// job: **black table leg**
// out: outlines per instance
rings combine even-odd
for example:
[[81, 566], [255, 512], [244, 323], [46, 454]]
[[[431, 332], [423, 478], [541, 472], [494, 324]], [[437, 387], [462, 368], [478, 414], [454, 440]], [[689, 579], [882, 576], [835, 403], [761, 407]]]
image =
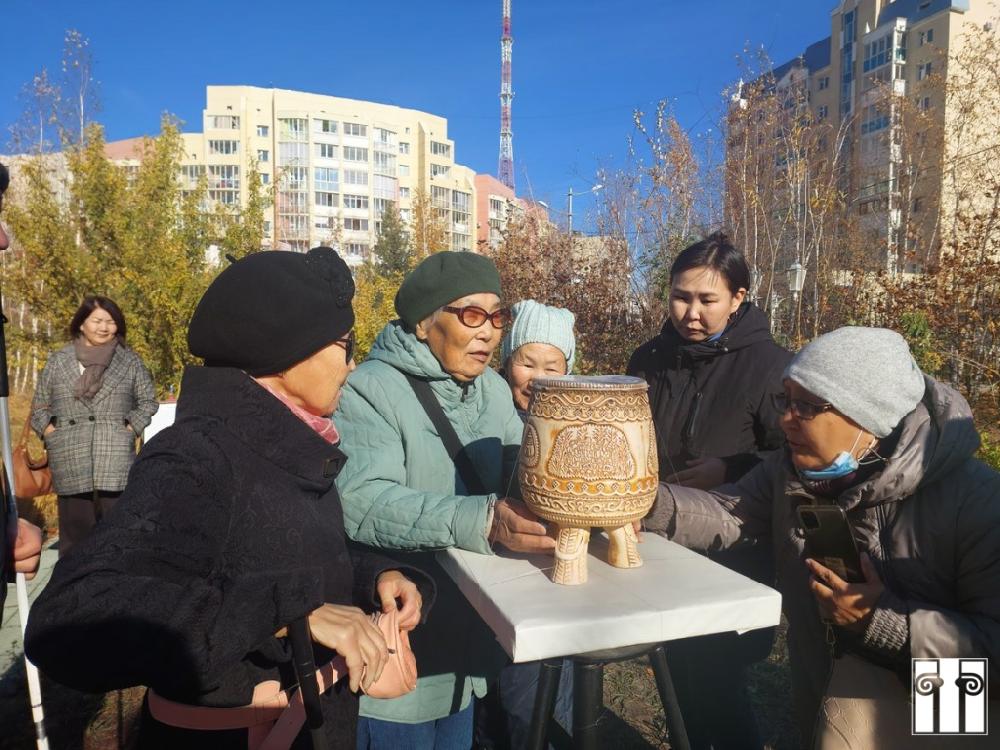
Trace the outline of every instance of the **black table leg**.
[[563, 659], [561, 657], [542, 661], [539, 676], [535, 701], [527, 742], [527, 750], [543, 750], [547, 745], [546, 741], [550, 722], [553, 716], [557, 692], [562, 670]]
[[573, 736], [574, 746], [580, 750], [599, 750], [597, 726], [603, 709], [603, 663], [586, 663], [574, 662], [573, 711]]
[[655, 680], [665, 714], [665, 721], [669, 736], [670, 747], [674, 750], [690, 750], [690, 746], [667, 661], [664, 648], [662, 644], [649, 652], [649, 658], [653, 669]]

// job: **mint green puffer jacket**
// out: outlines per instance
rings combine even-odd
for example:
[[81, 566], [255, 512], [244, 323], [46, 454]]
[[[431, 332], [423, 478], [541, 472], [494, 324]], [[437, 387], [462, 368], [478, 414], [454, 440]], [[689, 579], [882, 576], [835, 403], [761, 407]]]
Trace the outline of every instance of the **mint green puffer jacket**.
[[[513, 405], [510, 391], [503, 379], [489, 368], [472, 383], [460, 385], [443, 370], [431, 350], [395, 320], [380, 332], [367, 359], [350, 375], [334, 418], [348, 460], [336, 481], [343, 502], [346, 532], [354, 540], [386, 550], [399, 550], [395, 557], [429, 573], [438, 585], [438, 597], [427, 621], [410, 634], [420, 674], [416, 691], [394, 700], [361, 699], [360, 715], [405, 723], [437, 720], [466, 707], [474, 694], [481, 697], [506, 659], [492, 634], [427, 550], [456, 547], [490, 555], [487, 539], [495, 500], [508, 495], [523, 427]], [[441, 441], [402, 372], [427, 379], [491, 494], [469, 495]]]

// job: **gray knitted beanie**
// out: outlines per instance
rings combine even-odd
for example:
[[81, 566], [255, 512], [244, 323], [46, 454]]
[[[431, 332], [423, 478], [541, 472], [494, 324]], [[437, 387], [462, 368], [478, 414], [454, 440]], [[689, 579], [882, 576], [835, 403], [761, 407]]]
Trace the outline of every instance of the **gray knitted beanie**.
[[844, 327], [813, 339], [797, 353], [784, 372], [783, 377], [794, 381], [819, 398], [833, 405], [837, 410], [877, 437], [885, 437], [914, 409], [924, 396], [925, 388], [924, 377], [913, 357], [906, 341], [901, 335], [888, 329], [860, 327]]

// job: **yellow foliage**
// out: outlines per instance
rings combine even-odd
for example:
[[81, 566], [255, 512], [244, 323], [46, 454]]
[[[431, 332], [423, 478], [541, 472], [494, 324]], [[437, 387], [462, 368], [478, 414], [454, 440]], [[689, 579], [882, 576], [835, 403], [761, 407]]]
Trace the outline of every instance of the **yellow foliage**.
[[356, 346], [355, 359], [359, 363], [366, 358], [378, 334], [390, 320], [395, 319], [394, 299], [402, 279], [401, 276], [383, 276], [378, 274], [372, 265], [367, 264], [359, 269], [355, 277], [356, 292], [353, 304], [356, 318], [355, 327]]

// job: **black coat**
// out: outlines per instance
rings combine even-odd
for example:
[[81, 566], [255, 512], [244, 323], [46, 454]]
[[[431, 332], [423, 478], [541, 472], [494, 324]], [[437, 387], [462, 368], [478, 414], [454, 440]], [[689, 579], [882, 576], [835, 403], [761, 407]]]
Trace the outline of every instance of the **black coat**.
[[634, 351], [628, 366], [628, 374], [644, 378], [648, 383], [659, 456], [661, 479], [686, 468], [686, 460], [706, 457], [723, 458], [727, 466], [726, 482], [736, 481], [762, 460], [762, 455], [783, 445], [783, 436], [778, 424], [780, 417], [772, 403], [772, 394], [782, 392], [781, 374], [793, 355], [772, 341], [766, 316], [754, 305], [745, 302], [737, 312], [735, 319], [717, 341], [692, 343], [683, 339], [668, 319], [659, 335]]
[[[328, 444], [246, 374], [236, 369], [191, 367], [186, 371], [175, 424], [147, 444], [132, 470], [126, 490], [112, 513], [56, 566], [51, 580], [31, 610], [25, 650], [40, 669], [57, 681], [81, 690], [104, 691], [137, 685], [149, 686], [168, 699], [206, 706], [241, 706], [250, 702], [255, 684], [273, 678], [288, 686], [295, 682], [287, 643], [272, 634], [326, 602], [376, 609], [374, 586], [378, 573], [400, 565], [358, 548], [349, 548], [344, 535], [341, 504], [333, 481], [347, 457], [336, 447]], [[246, 748], [246, 732], [193, 732], [162, 726], [146, 714], [139, 747]], [[332, 747], [354, 748], [357, 702], [342, 680], [322, 701]], [[321, 664], [333, 655], [316, 646], [316, 663]], [[422, 585], [426, 608], [434, 593]], [[407, 574], [425, 584], [427, 579], [409, 569]]]

